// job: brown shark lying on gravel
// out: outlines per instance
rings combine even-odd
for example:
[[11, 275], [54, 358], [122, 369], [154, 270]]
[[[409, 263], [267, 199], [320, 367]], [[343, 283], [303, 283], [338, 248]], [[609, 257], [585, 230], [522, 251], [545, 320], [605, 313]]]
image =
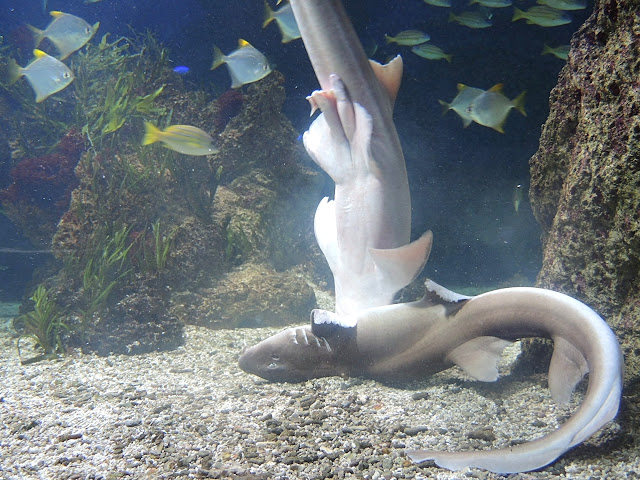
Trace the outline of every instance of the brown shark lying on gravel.
[[554, 340], [554, 350], [549, 370], [549, 387], [555, 401], [566, 402], [578, 381], [588, 372], [589, 384], [583, 403], [575, 414], [557, 430], [532, 442], [497, 450], [453, 453], [409, 449], [406, 454], [417, 463], [432, 459], [440, 466], [455, 470], [467, 467], [478, 467], [500, 473], [510, 473], [528, 471], [547, 465], [572, 447], [583, 441], [616, 416], [622, 388], [623, 361], [618, 343], [612, 331], [592, 309], [567, 295], [539, 288], [519, 287], [500, 289], [474, 297], [460, 296], [428, 280], [426, 294], [420, 301], [372, 308], [344, 317], [322, 310], [313, 310], [311, 326], [289, 328], [246, 350], [239, 359], [240, 368], [271, 381], [302, 381], [312, 378], [336, 375], [357, 375], [380, 379], [412, 379], [443, 370], [455, 364], [477, 380], [494, 382], [497, 378], [496, 363], [506, 345], [518, 338], [536, 336]]
[[336, 287], [336, 313], [314, 309], [310, 326], [289, 328], [244, 351], [238, 362], [243, 370], [273, 381], [298, 381], [330, 375], [360, 375], [382, 379], [415, 378], [457, 364], [477, 380], [492, 381], [497, 377], [496, 361], [508, 341], [534, 335], [554, 340], [554, 352], [549, 371], [549, 387], [556, 401], [566, 401], [578, 381], [589, 371], [589, 384], [583, 403], [572, 418], [555, 431], [533, 442], [493, 451], [447, 453], [408, 449], [407, 455], [416, 462], [431, 460], [448, 469], [478, 467], [501, 473], [522, 472], [545, 466], [609, 422], [617, 413], [622, 385], [622, 354], [613, 332], [593, 310], [573, 298], [548, 290], [532, 288], [506, 288], [470, 298], [455, 294], [429, 281], [425, 297], [418, 302], [390, 305], [394, 293], [420, 274], [430, 250], [432, 238], [430, 231], [409, 244], [411, 207], [404, 159], [392, 118], [392, 108], [403, 68], [399, 57], [385, 66], [368, 62], [339, 0], [291, 0], [291, 6], [322, 90], [311, 94], [311, 105], [323, 111], [303, 137], [306, 149], [319, 166], [329, 174], [336, 184], [334, 200], [324, 199], [317, 209], [314, 226], [317, 239], [333, 273]]

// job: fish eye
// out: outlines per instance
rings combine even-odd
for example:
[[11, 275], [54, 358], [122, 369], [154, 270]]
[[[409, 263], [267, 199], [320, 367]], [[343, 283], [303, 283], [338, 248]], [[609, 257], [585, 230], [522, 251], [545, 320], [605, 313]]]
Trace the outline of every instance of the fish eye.
[[70, 75], [68, 72], [64, 72], [63, 74], [63, 78], [67, 79], [68, 77], [69, 79]]

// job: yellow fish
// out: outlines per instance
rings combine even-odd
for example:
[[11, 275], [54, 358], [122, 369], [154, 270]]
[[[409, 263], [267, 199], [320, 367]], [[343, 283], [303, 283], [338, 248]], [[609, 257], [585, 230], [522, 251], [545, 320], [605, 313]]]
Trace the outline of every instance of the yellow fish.
[[219, 150], [211, 136], [199, 128], [187, 125], [172, 125], [163, 131], [149, 122], [145, 122], [145, 134], [142, 141], [142, 145], [148, 145], [160, 141], [168, 148], [177, 152], [194, 156], [216, 154]]
[[451, 63], [452, 56], [451, 54], [447, 54], [440, 48], [432, 44], [428, 43], [425, 43], [411, 47], [411, 50], [413, 53], [423, 58], [433, 60], [445, 59], [447, 62]]
[[541, 55], [550, 54], [558, 58], [563, 60], [567, 60], [570, 49], [570, 45], [561, 45], [556, 47], [552, 47], [544, 43], [544, 47]]
[[421, 44], [430, 41], [430, 35], [419, 30], [406, 30], [401, 32], [394, 36], [385, 35], [386, 43], [396, 43], [402, 46], [413, 46]]
[[29, 28], [35, 33], [35, 46], [38, 47], [44, 38], [48, 38], [56, 47], [60, 53], [59, 60], [64, 60], [72, 53], [84, 46], [93, 36], [96, 32], [99, 26], [99, 22], [92, 26], [82, 19], [73, 15], [64, 13], [59, 11], [51, 11], [50, 15], [54, 18], [44, 31], [29, 25]]
[[524, 11], [514, 7], [514, 14], [511, 21], [516, 21], [520, 19], [525, 19], [527, 24], [533, 24], [544, 27], [550, 27], [559, 26], [571, 23], [572, 19], [566, 12], [546, 6], [534, 6], [525, 11]]
[[9, 84], [15, 83], [22, 75], [26, 78], [36, 94], [36, 102], [41, 102], [49, 96], [65, 88], [74, 80], [74, 76], [72, 72], [65, 64], [51, 56], [40, 50], [36, 49], [33, 51], [35, 59], [25, 67], [20, 67], [12, 58], [9, 62]]

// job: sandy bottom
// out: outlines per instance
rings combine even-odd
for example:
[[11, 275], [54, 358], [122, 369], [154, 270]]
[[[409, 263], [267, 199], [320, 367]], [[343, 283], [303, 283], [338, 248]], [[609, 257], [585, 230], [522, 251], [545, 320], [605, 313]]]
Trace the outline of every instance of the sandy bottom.
[[[539, 437], [566, 420], [583, 397], [579, 391], [569, 407], [557, 407], [549, 397], [545, 376], [517, 379], [507, 376], [492, 385], [469, 381], [455, 369], [409, 384], [391, 386], [363, 379], [324, 378], [300, 384], [271, 384], [246, 374], [237, 367], [236, 358], [244, 345], [251, 345], [279, 330], [274, 328], [212, 331], [189, 325], [185, 346], [176, 350], [129, 357], [117, 355], [102, 357], [81, 354], [21, 367], [16, 353], [16, 340], [6, 328], [0, 331], [0, 480], [49, 479], [186, 479], [197, 478], [292, 479], [355, 478], [378, 479], [408, 478], [463, 479], [639, 478], [640, 468], [639, 451], [624, 446], [622, 428], [614, 421], [585, 443], [540, 472], [503, 476], [472, 468], [453, 473], [430, 464], [415, 466], [404, 456], [404, 447], [454, 450], [504, 447]], [[501, 369], [508, 374], [507, 363]]]

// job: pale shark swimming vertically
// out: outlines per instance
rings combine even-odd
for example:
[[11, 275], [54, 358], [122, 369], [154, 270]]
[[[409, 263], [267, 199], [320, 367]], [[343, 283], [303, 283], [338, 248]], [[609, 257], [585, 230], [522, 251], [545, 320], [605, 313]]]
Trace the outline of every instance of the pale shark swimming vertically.
[[410, 245], [411, 207], [405, 162], [392, 117], [393, 105], [402, 75], [402, 62], [399, 56], [384, 66], [368, 60], [339, 0], [295, 1], [291, 4], [309, 56], [322, 90], [314, 92], [310, 98], [313, 108], [318, 107], [323, 111], [304, 135], [304, 144], [311, 157], [335, 182], [334, 200], [325, 198], [317, 208], [314, 225], [316, 237], [334, 275], [337, 314], [349, 314], [366, 308], [390, 304], [395, 293], [415, 278], [425, 264], [431, 245], [431, 234], [427, 233]]
[[537, 440], [506, 449], [480, 452], [438, 452], [415, 450], [405, 452], [416, 462], [434, 460], [438, 465], [452, 469], [474, 466], [502, 473], [529, 471], [546, 465], [615, 418], [621, 393], [623, 361], [618, 342], [609, 327], [593, 310], [571, 297], [547, 290], [532, 288], [501, 289], [469, 299], [427, 281], [427, 295], [417, 303], [390, 305], [394, 293], [421, 272], [432, 245], [430, 231], [409, 245], [410, 201], [404, 160], [391, 115], [393, 102], [400, 81], [401, 63], [399, 57], [386, 66], [369, 64], [339, 0], [291, 0], [291, 5], [322, 90], [311, 95], [311, 103], [324, 111], [303, 137], [308, 153], [336, 181], [335, 200], [323, 199], [315, 215], [316, 238], [331, 267], [336, 286], [336, 313], [313, 310], [311, 326], [289, 328], [244, 351], [238, 362], [243, 370], [273, 381], [301, 381], [311, 378], [340, 374], [361, 375], [382, 379], [413, 378], [457, 364], [477, 380], [492, 381], [498, 376], [495, 363], [508, 341], [525, 336], [540, 336], [554, 339], [554, 353], [549, 371], [549, 385], [554, 399], [565, 402], [578, 381], [589, 371], [589, 385], [582, 406], [561, 428]]

